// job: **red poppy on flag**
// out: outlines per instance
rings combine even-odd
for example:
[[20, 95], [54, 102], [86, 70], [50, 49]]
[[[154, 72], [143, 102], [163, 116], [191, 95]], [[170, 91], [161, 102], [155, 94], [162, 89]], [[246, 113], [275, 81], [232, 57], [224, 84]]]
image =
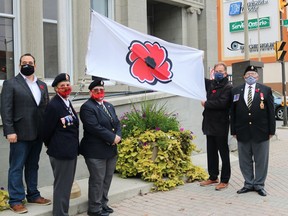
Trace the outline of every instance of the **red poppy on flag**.
[[130, 72], [133, 77], [137, 79], [140, 83], [146, 82], [149, 84], [154, 85], [158, 82], [165, 83], [170, 82], [173, 75], [172, 70], [171, 72], [172, 66], [172, 62], [168, 57], [168, 53], [164, 46], [160, 46], [158, 42], [152, 43], [148, 41], [142, 44], [140, 41], [132, 41], [129, 47], [130, 52], [128, 52], [126, 60], [130, 66]]

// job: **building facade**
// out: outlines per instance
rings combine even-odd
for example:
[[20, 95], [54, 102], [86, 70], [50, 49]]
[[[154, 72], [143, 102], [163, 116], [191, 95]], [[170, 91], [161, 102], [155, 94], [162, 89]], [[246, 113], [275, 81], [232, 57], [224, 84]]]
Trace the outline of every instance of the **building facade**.
[[[50, 86], [55, 76], [60, 73], [65, 72], [69, 73], [74, 90], [78, 88], [83, 81], [87, 86], [83, 90], [88, 91], [87, 87], [92, 78], [85, 75], [85, 59], [90, 28], [90, 13], [92, 9], [124, 25], [141, 32], [151, 34], [168, 41], [210, 51], [205, 52], [204, 62], [207, 68], [217, 62], [217, 32], [216, 1], [210, 0], [213, 6], [205, 9], [205, 0], [166, 0], [159, 1], [151, 0], [22, 0], [1, 0], [0, 5], [0, 66], [1, 70], [0, 85], [1, 89], [4, 80], [17, 75], [19, 71], [19, 58], [23, 53], [32, 53], [36, 59], [36, 75]], [[197, 136], [197, 142], [200, 149], [205, 146], [205, 139], [201, 131], [201, 118], [202, 107], [198, 101], [158, 92], [145, 95], [146, 100], [152, 100], [168, 105], [170, 113], [176, 111], [181, 113], [179, 120], [184, 128], [193, 131]], [[9, 165], [9, 144], [3, 135], [0, 118], [0, 166], [0, 177], [1, 187], [7, 188], [7, 177]], [[133, 95], [129, 96], [120, 96], [109, 99], [116, 109], [119, 117], [131, 109], [131, 102], [139, 104], [144, 99], [143, 95]], [[39, 168], [39, 186], [51, 185], [53, 181], [53, 176], [48, 158], [43, 147]], [[89, 174], [83, 157], [79, 155], [78, 159], [75, 179], [87, 178]], [[116, 86], [106, 86], [106, 90], [117, 88], [117, 91], [127, 90], [127, 86], [116, 82]], [[74, 107], [78, 113], [84, 100], [72, 102]], [[213, 23], [214, 29], [204, 27], [208, 22]], [[80, 138], [82, 138], [83, 130], [80, 125]], [[50, 93], [55, 92], [50, 87]]]
[[[209, 7], [205, 7], [206, 1], [202, 0], [89, 0], [5, 0], [0, 2], [0, 66], [1, 70], [0, 87], [2, 86], [3, 80], [8, 79], [16, 75], [19, 70], [19, 59], [22, 54], [26, 53], [30, 53], [35, 56], [37, 68], [36, 73], [37, 77], [43, 80], [49, 85], [57, 74], [65, 72], [69, 73], [72, 78], [72, 84], [77, 88], [78, 84], [84, 81], [89, 82], [90, 77], [85, 76], [85, 57], [87, 49], [87, 43], [90, 27], [90, 11], [92, 9], [124, 25], [144, 33], [150, 34], [170, 42], [189, 46], [207, 51], [204, 58], [205, 69], [207, 69], [217, 61], [217, 38], [216, 29], [217, 23], [216, 2], [212, 0], [209, 1]], [[214, 28], [206, 28], [207, 23]]]

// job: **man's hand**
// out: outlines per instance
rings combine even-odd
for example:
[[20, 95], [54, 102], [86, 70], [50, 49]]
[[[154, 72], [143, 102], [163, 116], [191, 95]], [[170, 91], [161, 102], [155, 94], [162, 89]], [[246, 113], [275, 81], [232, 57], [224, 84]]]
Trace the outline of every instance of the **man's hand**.
[[205, 106], [205, 102], [207, 101], [201, 101], [201, 104], [204, 108]]
[[15, 133], [13, 134], [11, 134], [7, 135], [7, 138], [8, 142], [12, 143], [16, 143], [17, 141], [17, 134]]

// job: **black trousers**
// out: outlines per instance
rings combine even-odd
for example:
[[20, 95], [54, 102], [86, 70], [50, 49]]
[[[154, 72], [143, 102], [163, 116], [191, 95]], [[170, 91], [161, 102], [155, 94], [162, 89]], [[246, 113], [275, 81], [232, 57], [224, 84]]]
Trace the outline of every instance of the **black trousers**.
[[220, 181], [224, 183], [228, 183], [231, 175], [230, 156], [228, 144], [228, 137], [226, 136], [213, 136], [207, 135], [207, 155], [208, 167], [209, 179], [214, 180], [218, 179], [219, 171], [219, 158], [218, 153], [219, 151], [222, 162], [221, 174]]

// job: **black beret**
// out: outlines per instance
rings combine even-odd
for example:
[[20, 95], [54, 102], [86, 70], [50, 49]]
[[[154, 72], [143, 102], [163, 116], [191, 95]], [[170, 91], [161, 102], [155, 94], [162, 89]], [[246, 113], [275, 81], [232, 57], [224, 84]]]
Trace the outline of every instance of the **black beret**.
[[245, 71], [244, 74], [244, 75], [249, 71], [253, 71], [258, 73], [258, 71], [256, 67], [252, 65], [250, 66], [248, 66]]
[[52, 87], [54, 87], [58, 85], [58, 83], [62, 82], [63, 81], [69, 81], [70, 83], [70, 76], [66, 73], [62, 73], [58, 75], [57, 75], [54, 80], [52, 84]]
[[101, 86], [104, 87], [104, 81], [101, 79], [96, 79], [92, 82], [91, 82], [88, 88], [90, 90], [91, 90], [95, 87], [97, 86]]

